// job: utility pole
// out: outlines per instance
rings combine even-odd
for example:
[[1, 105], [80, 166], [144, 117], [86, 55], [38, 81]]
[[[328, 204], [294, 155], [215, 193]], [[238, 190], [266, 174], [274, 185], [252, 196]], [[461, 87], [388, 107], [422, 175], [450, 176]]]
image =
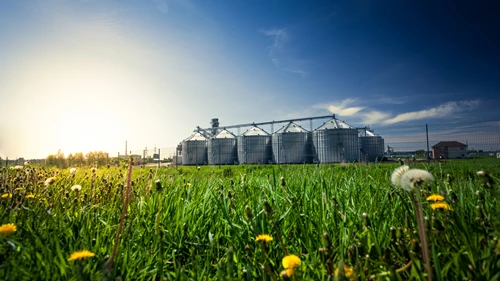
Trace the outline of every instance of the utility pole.
[[430, 160], [429, 151], [429, 144], [428, 129], [428, 124], [426, 124], [426, 134], [427, 150], [427, 160]]

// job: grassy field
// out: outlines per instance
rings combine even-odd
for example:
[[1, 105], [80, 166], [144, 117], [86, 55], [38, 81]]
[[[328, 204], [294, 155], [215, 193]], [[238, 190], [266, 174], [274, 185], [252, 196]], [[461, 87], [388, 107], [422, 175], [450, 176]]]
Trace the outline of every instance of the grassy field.
[[[400, 164], [363, 164], [252, 166], [149, 168], [134, 167], [132, 171], [129, 201], [125, 202], [128, 167], [98, 167], [94, 172], [88, 167], [77, 168], [76, 172], [28, 165], [19, 170], [2, 168], [0, 176], [0, 225], [12, 224], [16, 231], [4, 226], [0, 236], [0, 280], [337, 280], [415, 280], [426, 279], [415, 212], [408, 192], [391, 184], [391, 174]], [[437, 163], [410, 163], [409, 167], [428, 170], [436, 178], [431, 184], [422, 186], [421, 193], [433, 280], [500, 280], [499, 213], [498, 183], [500, 159], [471, 159]], [[431, 208], [431, 203], [424, 199], [432, 194], [442, 194], [451, 210]], [[300, 264], [285, 262], [290, 279], [286, 275], [282, 259], [288, 255], [294, 255], [300, 259]], [[484, 170], [496, 184], [491, 184], [475, 173]], [[268, 234], [273, 241], [255, 241], [260, 234]], [[90, 251], [76, 256], [71, 255], [80, 250]]]

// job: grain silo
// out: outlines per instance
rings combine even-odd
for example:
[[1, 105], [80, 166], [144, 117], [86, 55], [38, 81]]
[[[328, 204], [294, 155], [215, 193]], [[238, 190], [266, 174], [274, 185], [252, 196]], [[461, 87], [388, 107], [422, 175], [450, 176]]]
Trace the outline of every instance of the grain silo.
[[374, 161], [381, 160], [384, 156], [384, 139], [380, 136], [375, 134], [367, 129], [360, 130], [359, 138], [360, 154], [360, 158], [364, 161]]
[[240, 164], [259, 164], [268, 163], [271, 158], [271, 136], [267, 132], [260, 128], [256, 126], [249, 129], [238, 137], [237, 147], [238, 155], [238, 160]]
[[207, 139], [201, 132], [197, 132], [182, 141], [182, 165], [201, 165], [207, 163]]
[[212, 165], [229, 164], [233, 164], [237, 163], [237, 137], [226, 129], [220, 131], [217, 135], [212, 138], [208, 140], [208, 163]]
[[358, 160], [359, 153], [358, 134], [358, 130], [337, 119], [333, 118], [322, 125], [312, 132], [313, 140], [314, 155], [315, 159], [321, 163], [353, 162]]
[[289, 123], [277, 131], [272, 136], [272, 154], [274, 163], [282, 164], [285, 163], [308, 163], [312, 160], [311, 149], [311, 134], [300, 126], [290, 121]]

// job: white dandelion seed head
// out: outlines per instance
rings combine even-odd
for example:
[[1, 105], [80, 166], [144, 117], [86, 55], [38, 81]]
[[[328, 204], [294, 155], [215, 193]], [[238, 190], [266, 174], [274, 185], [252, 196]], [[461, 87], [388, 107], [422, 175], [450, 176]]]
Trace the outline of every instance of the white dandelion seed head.
[[76, 173], [77, 169], [75, 168], [71, 168], [70, 171], [71, 176], [72, 175]]
[[75, 185], [71, 187], [71, 190], [74, 191], [79, 191], [83, 188], [82, 187], [81, 185]]
[[402, 188], [408, 191], [413, 191], [415, 188], [420, 186], [426, 182], [434, 181], [434, 179], [433, 175], [429, 172], [425, 170], [417, 169], [411, 169], [407, 171], [401, 176], [400, 183]]
[[409, 170], [409, 166], [405, 165], [399, 167], [394, 170], [391, 176], [391, 180], [392, 184], [399, 187], [401, 184], [401, 178], [403, 174]]
[[30, 165], [30, 162], [29, 161], [25, 161], [24, 164], [25, 165]]
[[49, 177], [49, 179], [48, 177], [44, 183], [45, 186], [47, 187], [52, 184], [55, 180], [53, 177]]
[[15, 165], [13, 169], [16, 170], [22, 170], [23, 168], [24, 167], [20, 165], [16, 165], [16, 167]]
[[476, 174], [479, 176], [484, 176], [487, 174], [485, 172], [481, 170], [482, 171], [478, 171]]

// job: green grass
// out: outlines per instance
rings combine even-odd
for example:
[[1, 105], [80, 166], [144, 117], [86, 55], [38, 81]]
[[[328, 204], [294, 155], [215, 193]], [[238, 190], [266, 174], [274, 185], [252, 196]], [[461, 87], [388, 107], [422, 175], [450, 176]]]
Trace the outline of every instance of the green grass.
[[[390, 176], [397, 164], [330, 165], [232, 166], [214, 167], [144, 168], [134, 167], [132, 178], [132, 191], [112, 273], [106, 273], [106, 263], [111, 255], [123, 205], [127, 174], [127, 168], [99, 168], [94, 178], [89, 168], [79, 168], [74, 177], [66, 170], [38, 167], [26, 168], [22, 172], [3, 168], [0, 175], [0, 194], [11, 193], [13, 198], [0, 198], [0, 224], [14, 223], [18, 231], [8, 236], [0, 236], [0, 280], [116, 280], [159, 280], [161, 274], [168, 280], [278, 280], [283, 269], [281, 261], [285, 254], [276, 232], [277, 226], [288, 253], [297, 255], [303, 262], [292, 277], [298, 280], [334, 280], [333, 272], [341, 262], [353, 269], [358, 279], [393, 280], [425, 279], [414, 211], [408, 194], [390, 184]], [[498, 184], [500, 162], [496, 159], [472, 159], [437, 163], [415, 163], [412, 168], [426, 169], [434, 175], [436, 181], [422, 191], [423, 198], [432, 193], [443, 193], [454, 211], [433, 211], [427, 202], [423, 203], [434, 280], [500, 280], [499, 249], [497, 245], [499, 210], [498, 185], [492, 188], [484, 187], [475, 172], [482, 170], [487, 171]], [[93, 252], [95, 257], [77, 261], [67, 261], [72, 252], [84, 249]], [[272, 235], [274, 240], [262, 248], [255, 240], [255, 233]], [[56, 176], [56, 182], [47, 188], [44, 184], [45, 178]], [[273, 213], [266, 215], [264, 210], [264, 200], [270, 203]], [[254, 213], [251, 221], [247, 219], [245, 205]], [[73, 184], [81, 184], [81, 192], [70, 191]], [[162, 190], [156, 190], [155, 179], [160, 179]], [[36, 195], [32, 200], [25, 197], [30, 193]], [[268, 272], [262, 269], [266, 263], [270, 267]], [[395, 271], [409, 264], [408, 269]]]

